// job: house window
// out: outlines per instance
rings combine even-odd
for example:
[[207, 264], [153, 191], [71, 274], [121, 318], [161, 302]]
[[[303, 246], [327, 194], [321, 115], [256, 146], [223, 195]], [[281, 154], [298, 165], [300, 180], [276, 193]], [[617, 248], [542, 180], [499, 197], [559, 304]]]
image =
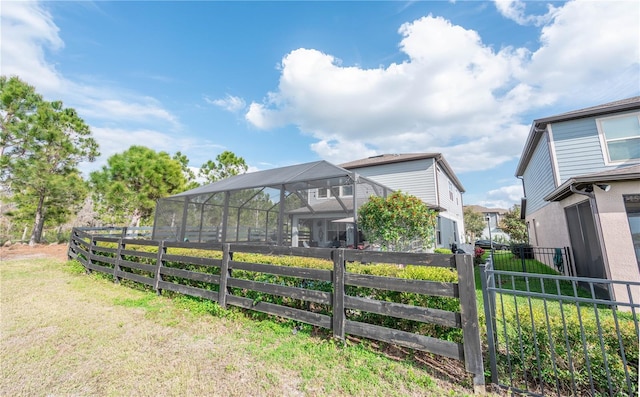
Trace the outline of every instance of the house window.
[[454, 197], [454, 190], [453, 185], [451, 181], [448, 182], [449, 192], [449, 196], [451, 201], [453, 201]]
[[597, 121], [598, 130], [605, 147], [609, 162], [621, 162], [636, 159], [640, 159], [640, 113], [635, 113], [637, 114], [599, 119]]
[[351, 185], [346, 185], [341, 187], [341, 196], [353, 196], [353, 186]]
[[639, 268], [640, 268], [640, 195], [623, 195], [626, 213], [627, 213], [628, 220], [634, 249]]
[[319, 188], [318, 191], [318, 197], [321, 198], [327, 198], [329, 194], [328, 189], [326, 188]]

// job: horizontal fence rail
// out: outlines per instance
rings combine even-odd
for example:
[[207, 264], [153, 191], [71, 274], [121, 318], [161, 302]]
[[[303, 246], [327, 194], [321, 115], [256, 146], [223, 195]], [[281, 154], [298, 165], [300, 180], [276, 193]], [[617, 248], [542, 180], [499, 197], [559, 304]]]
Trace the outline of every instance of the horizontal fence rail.
[[[588, 278], [494, 270], [494, 266], [490, 260], [486, 265], [481, 265], [481, 276], [487, 331], [487, 339], [492, 383], [516, 393], [537, 396], [551, 395], [564, 396], [638, 396], [638, 352], [640, 296], [640, 283]], [[599, 290], [604, 289], [617, 291], [616, 300], [602, 299]]]
[[[159, 292], [170, 291], [214, 301], [224, 308], [230, 305], [298, 321], [331, 330], [336, 338], [344, 339], [346, 334], [377, 340], [460, 360], [473, 378], [474, 389], [481, 390], [485, 382], [475, 289], [472, 255], [452, 255], [384, 252], [342, 249], [285, 247], [265, 245], [203, 243], [147, 240], [126, 238], [126, 233], [109, 229], [110, 233], [74, 228], [71, 234], [68, 256], [81, 262], [87, 270], [112, 275], [116, 283], [128, 280], [147, 286]], [[446, 282], [399, 278], [357, 273], [348, 270], [351, 263], [368, 263], [448, 269], [458, 282]], [[257, 263], [252, 255], [276, 256], [326, 261], [327, 269]], [[376, 291], [430, 297], [442, 307], [425, 307], [417, 303], [376, 299]], [[425, 327], [438, 327], [454, 330], [452, 340], [447, 340], [413, 331]], [[378, 323], [364, 322], [362, 313], [378, 318]], [[461, 337], [455, 338], [456, 329]]]

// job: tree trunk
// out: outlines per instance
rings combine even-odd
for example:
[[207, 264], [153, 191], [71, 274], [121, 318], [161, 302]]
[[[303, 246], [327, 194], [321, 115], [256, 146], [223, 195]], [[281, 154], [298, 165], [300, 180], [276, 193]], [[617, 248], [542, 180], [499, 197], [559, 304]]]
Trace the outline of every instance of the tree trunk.
[[129, 227], [139, 227], [141, 219], [141, 212], [139, 209], [135, 209], [132, 215], [130, 222]]
[[38, 243], [40, 243], [43, 228], [44, 224], [44, 195], [41, 195], [39, 198], [35, 216], [35, 220], [33, 230], [30, 238], [29, 245], [33, 246]]

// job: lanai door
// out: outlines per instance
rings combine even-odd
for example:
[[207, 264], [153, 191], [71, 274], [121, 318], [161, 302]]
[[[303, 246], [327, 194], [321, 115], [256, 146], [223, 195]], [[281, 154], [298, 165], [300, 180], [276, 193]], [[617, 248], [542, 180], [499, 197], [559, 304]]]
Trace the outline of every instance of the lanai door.
[[[589, 199], [565, 208], [565, 213], [569, 230], [573, 256], [575, 261], [576, 275], [580, 277], [607, 279], [602, 253], [598, 239], [593, 215]], [[604, 287], [598, 294], [603, 293], [603, 298], [608, 296], [608, 292]]]

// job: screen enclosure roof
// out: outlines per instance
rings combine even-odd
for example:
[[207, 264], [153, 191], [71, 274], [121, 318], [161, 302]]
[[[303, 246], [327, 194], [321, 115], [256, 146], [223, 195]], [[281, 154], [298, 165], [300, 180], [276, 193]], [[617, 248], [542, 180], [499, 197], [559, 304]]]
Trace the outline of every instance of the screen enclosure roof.
[[352, 184], [354, 182], [361, 184], [370, 184], [380, 196], [387, 192], [392, 192], [393, 190], [370, 179], [360, 176], [355, 173], [323, 160], [313, 162], [242, 174], [230, 177], [171, 196], [176, 198], [248, 189], [265, 188], [281, 189], [284, 185], [285, 190], [291, 192], [308, 190], [318, 188], [329, 188]]

